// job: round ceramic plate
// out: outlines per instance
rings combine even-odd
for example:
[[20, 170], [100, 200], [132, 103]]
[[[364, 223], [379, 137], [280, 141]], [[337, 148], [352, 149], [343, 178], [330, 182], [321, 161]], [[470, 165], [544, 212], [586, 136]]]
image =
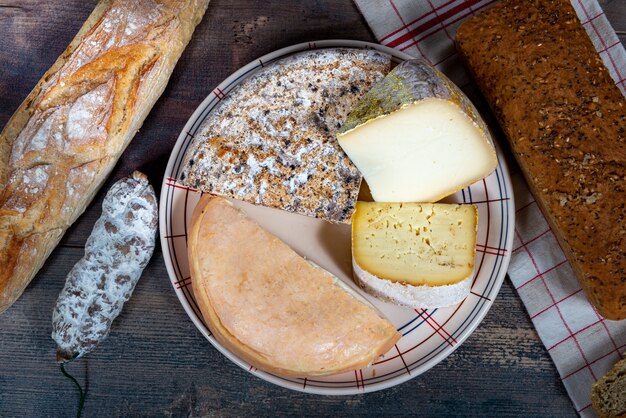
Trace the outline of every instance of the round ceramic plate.
[[[292, 54], [310, 49], [336, 47], [371, 48], [390, 54], [396, 63], [412, 58], [406, 54], [378, 45], [361, 41], [329, 40], [301, 44], [284, 48], [264, 56], [240, 69], [215, 88], [196, 110], [181, 133], [169, 159], [162, 188], [160, 210], [160, 235], [164, 258], [172, 284], [183, 307], [200, 332], [227, 358], [260, 378], [290, 389], [317, 394], [346, 395], [375, 391], [397, 385], [423, 373], [452, 353], [474, 330], [486, 314], [499, 290], [508, 266], [513, 241], [514, 209], [510, 178], [502, 156], [498, 150], [499, 165], [493, 174], [448, 198], [448, 202], [474, 203], [478, 206], [479, 216], [475, 276], [470, 295], [458, 306], [436, 309], [416, 309], [402, 308], [383, 302], [364, 294], [398, 329], [402, 337], [395, 347], [368, 368], [322, 378], [318, 377], [302, 379], [286, 378], [258, 370], [230, 352], [213, 338], [202, 317], [192, 292], [187, 255], [187, 229], [194, 209], [201, 194], [178, 183], [183, 157], [195, 134], [213, 108], [239, 83], [264, 65]], [[234, 202], [254, 220], [287, 243], [297, 252], [333, 273], [353, 288], [357, 288], [351, 280], [350, 226], [338, 225], [283, 211]]]

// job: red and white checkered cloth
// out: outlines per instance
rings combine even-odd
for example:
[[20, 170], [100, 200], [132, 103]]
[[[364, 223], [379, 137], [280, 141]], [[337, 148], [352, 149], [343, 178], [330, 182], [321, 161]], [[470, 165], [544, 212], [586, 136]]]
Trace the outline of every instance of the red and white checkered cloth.
[[[516, 209], [516, 233], [513, 253], [508, 273], [526, 307], [539, 335], [549, 352], [577, 411], [584, 417], [595, 416], [590, 404], [590, 391], [592, 383], [604, 374], [620, 357], [626, 349], [626, 321], [604, 321], [588, 302], [545, 219], [534, 201], [520, 173], [513, 175]], [[495, 0], [354, 0], [381, 44], [424, 58], [445, 73], [463, 89], [472, 88], [470, 79], [457, 57], [453, 41], [455, 32], [464, 19], [493, 4]], [[576, 12], [618, 86], [626, 95], [626, 53], [596, 0], [571, 0]]]

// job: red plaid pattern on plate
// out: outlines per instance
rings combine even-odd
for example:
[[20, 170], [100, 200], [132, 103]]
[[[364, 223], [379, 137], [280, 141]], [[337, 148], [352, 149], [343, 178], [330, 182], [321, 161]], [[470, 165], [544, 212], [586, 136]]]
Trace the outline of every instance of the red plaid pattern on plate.
[[[626, 321], [604, 321], [588, 302], [545, 219], [537, 206], [520, 174], [513, 177], [516, 208], [515, 242], [508, 274], [526, 307], [539, 335], [549, 352], [577, 411], [584, 417], [596, 416], [590, 406], [590, 388], [593, 382], [607, 371], [620, 357], [626, 349]], [[414, 56], [421, 56], [443, 72], [464, 89], [470, 87], [471, 81], [458, 59], [453, 42], [455, 32], [464, 19], [493, 4], [496, 0], [354, 0], [381, 44], [397, 49]], [[626, 52], [596, 0], [572, 0], [572, 5], [614, 80], [622, 92], [626, 94]]]

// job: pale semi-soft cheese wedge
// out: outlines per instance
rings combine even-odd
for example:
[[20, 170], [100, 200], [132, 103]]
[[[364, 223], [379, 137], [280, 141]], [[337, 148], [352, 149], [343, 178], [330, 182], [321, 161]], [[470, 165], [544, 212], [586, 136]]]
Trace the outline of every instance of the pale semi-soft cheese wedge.
[[497, 157], [488, 129], [474, 107], [458, 88], [441, 73], [420, 60], [403, 62], [371, 89], [347, 118], [338, 135], [339, 143], [352, 161], [362, 173], [370, 188], [374, 200], [385, 202], [434, 202], [461, 189], [490, 174], [497, 166]]
[[473, 276], [477, 226], [477, 211], [475, 205], [400, 203], [358, 202], [352, 225], [352, 244], [354, 273], [356, 281], [362, 288], [380, 299], [411, 307], [433, 308], [454, 305], [464, 299], [469, 293]]
[[299, 377], [329, 375], [364, 367], [370, 364], [393, 347], [400, 337], [394, 326], [382, 317], [371, 305], [331, 274], [301, 257], [280, 240], [253, 222], [223, 198], [204, 196], [194, 211], [188, 242], [193, 291], [204, 318], [217, 340], [231, 352], [258, 368], [279, 375]]

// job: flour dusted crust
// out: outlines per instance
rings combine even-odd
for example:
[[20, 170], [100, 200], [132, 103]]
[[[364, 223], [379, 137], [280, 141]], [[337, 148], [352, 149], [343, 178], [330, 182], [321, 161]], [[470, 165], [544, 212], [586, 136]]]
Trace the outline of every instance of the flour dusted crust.
[[209, 0], [102, 0], [97, 6], [67, 49], [37, 85], [8, 123], [0, 135], [0, 267], [0, 313], [7, 309], [20, 295], [42, 265], [65, 231], [86, 208], [164, 89], [175, 64], [200, 20]]
[[357, 49], [322, 49], [300, 53], [267, 65], [229, 93], [203, 124], [186, 154], [180, 180], [190, 186], [212, 194], [233, 198], [337, 222], [349, 222], [357, 199], [361, 179], [361, 175], [338, 145], [335, 135], [347, 116], [366, 91], [389, 71], [391, 57], [378, 51]]
[[112, 322], [120, 313], [124, 304], [131, 296], [137, 282], [154, 251], [158, 218], [157, 201], [154, 191], [143, 174], [135, 172], [132, 177], [122, 179], [113, 185], [104, 199], [102, 215], [96, 223], [85, 247], [85, 256], [71, 269], [53, 312], [52, 327], [52, 337], [57, 344], [57, 360], [63, 362], [80, 357], [89, 352], [108, 334]]

